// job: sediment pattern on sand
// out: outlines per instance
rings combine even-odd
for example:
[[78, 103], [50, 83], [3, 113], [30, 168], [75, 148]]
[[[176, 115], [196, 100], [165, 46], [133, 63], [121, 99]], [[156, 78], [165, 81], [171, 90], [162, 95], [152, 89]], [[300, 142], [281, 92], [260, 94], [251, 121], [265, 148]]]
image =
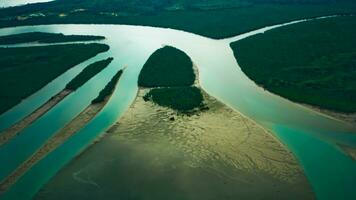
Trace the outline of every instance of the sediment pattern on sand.
[[291, 153], [268, 132], [249, 119], [241, 115], [203, 92], [206, 105], [210, 108], [192, 115], [181, 114], [168, 108], [160, 107], [151, 102], [145, 102], [142, 97], [148, 90], [140, 89], [137, 98], [117, 124], [112, 127], [103, 138], [66, 167], [38, 193], [37, 199], [48, 199], [52, 200], [68, 198], [103, 199], [169, 199], [174, 200], [183, 199], [187, 200], [196, 199], [313, 199], [314, 196], [301, 168]]

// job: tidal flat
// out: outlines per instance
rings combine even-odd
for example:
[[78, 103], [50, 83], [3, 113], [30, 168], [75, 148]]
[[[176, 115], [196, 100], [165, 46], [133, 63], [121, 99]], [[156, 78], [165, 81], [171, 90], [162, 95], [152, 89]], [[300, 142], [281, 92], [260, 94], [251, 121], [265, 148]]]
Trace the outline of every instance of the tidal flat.
[[63, 199], [67, 198], [96, 199], [232, 199], [240, 198], [247, 199], [313, 199], [313, 193], [301, 168], [292, 154], [269, 132], [252, 121], [203, 92], [205, 103], [209, 109], [190, 116], [184, 115], [165, 107], [161, 107], [151, 102], [144, 102], [143, 97], [149, 89], [140, 89], [137, 98], [124, 115], [107, 133], [99, 142], [92, 146], [59, 172], [37, 195], [35, 199]]

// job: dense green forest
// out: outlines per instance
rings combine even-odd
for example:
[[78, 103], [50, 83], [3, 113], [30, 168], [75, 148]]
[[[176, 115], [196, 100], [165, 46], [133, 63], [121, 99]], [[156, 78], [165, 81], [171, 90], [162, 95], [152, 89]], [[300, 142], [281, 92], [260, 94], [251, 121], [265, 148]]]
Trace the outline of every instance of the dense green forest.
[[195, 108], [199, 108], [202, 104], [203, 100], [203, 97], [199, 88], [195, 87], [170, 87], [168, 88], [156, 88], [149, 91], [144, 97], [145, 100], [151, 100], [161, 106], [163, 106], [171, 108], [182, 112], [186, 112], [191, 110]]
[[97, 36], [75, 35], [65, 35], [60, 33], [56, 34], [56, 33], [34, 32], [30, 32], [28, 33], [14, 34], [12, 35], [0, 36], [0, 45], [6, 45], [24, 43], [34, 42], [43, 43], [49, 43], [70, 42], [83, 41], [102, 40], [106, 38], [102, 36]]
[[66, 89], [73, 90], [73, 91], [76, 90], [84, 84], [93, 77], [100, 72], [105, 68], [112, 62], [113, 58], [107, 58], [107, 59], [95, 62], [89, 65], [85, 68], [73, 79], [66, 85]]
[[104, 101], [105, 101], [106, 98], [112, 94], [121, 76], [122, 76], [123, 70], [119, 70], [112, 78], [107, 85], [106, 85], [104, 89], [100, 91], [99, 95], [92, 101], [92, 104], [100, 103]]
[[2, 9], [0, 13], [0, 27], [35, 24], [76, 23], [89, 23], [124, 24], [142, 25], [166, 27], [184, 30], [195, 33], [214, 38], [222, 38], [235, 35], [265, 26], [303, 18], [309, 18], [319, 16], [335, 14], [343, 14], [356, 13], [356, 2], [352, 0], [246, 0], [213, 0], [209, 1], [203, 0], [134, 0], [130, 1], [122, 0], [58, 0], [52, 2]]
[[143, 67], [140, 73], [139, 78], [138, 85], [141, 87], [158, 87], [189, 86], [193, 84], [195, 80], [195, 75], [192, 67], [193, 65], [191, 60], [185, 53], [180, 50], [169, 46], [167, 46], [160, 49], [153, 53]]
[[342, 112], [356, 112], [356, 21], [356, 17], [338, 17], [298, 24], [277, 29], [236, 42], [231, 45], [235, 53], [235, 55], [243, 71], [253, 80], [258, 84], [270, 91], [292, 100]]
[[29, 96], [72, 67], [100, 53], [108, 50], [109, 46], [102, 44], [69, 44], [67, 45], [59, 45], [35, 47], [7, 48], [0, 48], [0, 111], [2, 113], [19, 103], [23, 99]]
[[203, 97], [199, 88], [193, 86], [196, 77], [193, 70], [193, 64], [190, 58], [182, 51], [173, 47], [167, 46], [154, 52], [147, 61], [139, 74], [138, 85], [142, 87], [151, 88], [149, 92], [143, 97], [145, 101], [152, 101], [158, 105], [171, 108], [180, 112], [185, 113], [197, 108], [203, 107]]

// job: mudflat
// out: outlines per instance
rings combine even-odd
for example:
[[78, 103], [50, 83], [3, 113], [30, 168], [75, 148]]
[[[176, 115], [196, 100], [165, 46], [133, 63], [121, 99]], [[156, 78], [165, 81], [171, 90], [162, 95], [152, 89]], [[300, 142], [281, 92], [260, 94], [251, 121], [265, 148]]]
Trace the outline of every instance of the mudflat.
[[37, 199], [59, 199], [63, 198], [110, 199], [130, 198], [155, 199], [255, 199], [313, 199], [314, 197], [303, 171], [294, 157], [270, 132], [203, 92], [205, 103], [209, 109], [188, 116], [143, 100], [143, 96], [147, 93], [148, 89], [140, 89], [137, 98], [124, 115], [107, 133], [101, 140], [68, 165], [37, 194]]

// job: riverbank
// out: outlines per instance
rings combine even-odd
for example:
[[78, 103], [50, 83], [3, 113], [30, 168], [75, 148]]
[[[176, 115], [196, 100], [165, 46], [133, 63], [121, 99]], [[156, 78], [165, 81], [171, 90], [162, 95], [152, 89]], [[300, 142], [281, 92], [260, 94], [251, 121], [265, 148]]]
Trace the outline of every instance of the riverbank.
[[341, 146], [341, 147], [352, 159], [356, 161], [356, 148], [349, 147], [345, 146]]
[[20, 121], [14, 124], [14, 125], [0, 133], [0, 146], [4, 145], [6, 143], [16, 136], [17, 135], [23, 130], [39, 118], [56, 105], [72, 92], [71, 90], [64, 90], [59, 93], [53, 97], [35, 111]]
[[[337, 112], [352, 114], [356, 112], [356, 95], [355, 80], [352, 78], [356, 73], [354, 69], [354, 58], [356, 54], [356, 50], [355, 46], [356, 42], [354, 36], [356, 32], [352, 27], [356, 25], [355, 20], [355, 16], [341, 16], [337, 17], [308, 21], [290, 26], [282, 27], [235, 42], [231, 44], [236, 59], [240, 65], [243, 72], [257, 84], [269, 91], [295, 102], [312, 105]], [[256, 55], [260, 56], [256, 60]]]
[[348, 123], [356, 127], [356, 113], [346, 113], [338, 112], [330, 110], [325, 109], [318, 107], [305, 104], [302, 104], [302, 106], [304, 106], [317, 112], [325, 115], [334, 119], [342, 121], [346, 123]]

